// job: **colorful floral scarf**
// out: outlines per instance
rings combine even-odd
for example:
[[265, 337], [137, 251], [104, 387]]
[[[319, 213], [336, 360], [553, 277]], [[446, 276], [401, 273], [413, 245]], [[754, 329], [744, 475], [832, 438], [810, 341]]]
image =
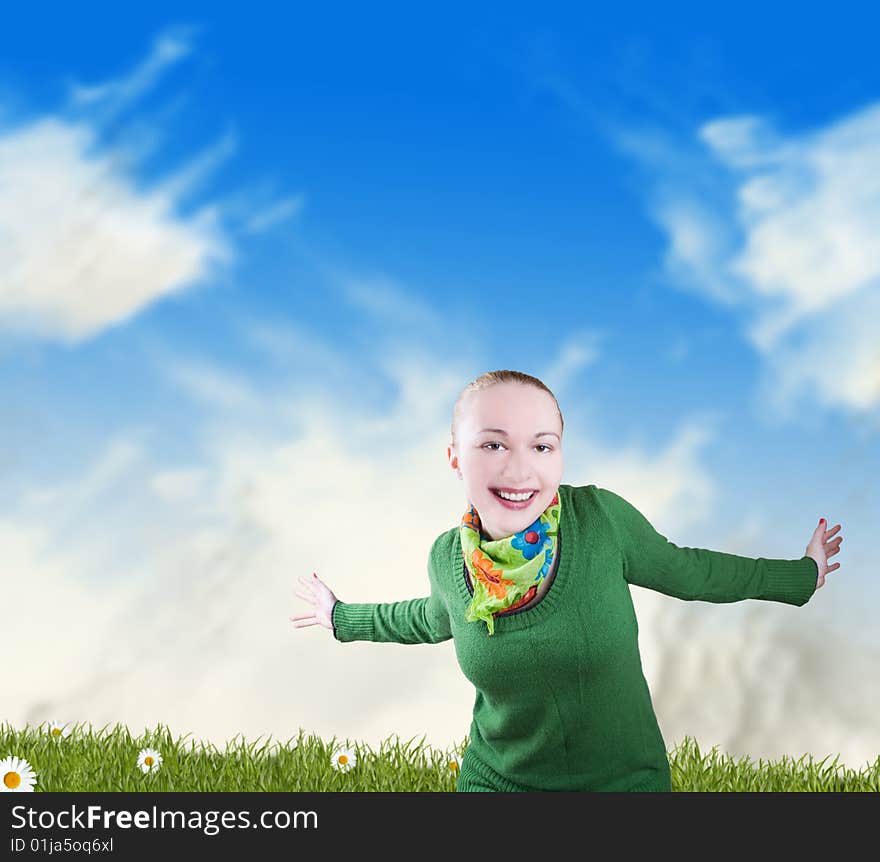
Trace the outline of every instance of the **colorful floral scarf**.
[[537, 593], [538, 585], [550, 572], [556, 551], [561, 508], [558, 490], [547, 508], [527, 529], [494, 541], [483, 535], [479, 515], [471, 504], [460, 523], [460, 537], [463, 556], [473, 584], [473, 597], [465, 616], [467, 622], [486, 621], [490, 637], [494, 632], [494, 616], [502, 611], [514, 609], [531, 601]]

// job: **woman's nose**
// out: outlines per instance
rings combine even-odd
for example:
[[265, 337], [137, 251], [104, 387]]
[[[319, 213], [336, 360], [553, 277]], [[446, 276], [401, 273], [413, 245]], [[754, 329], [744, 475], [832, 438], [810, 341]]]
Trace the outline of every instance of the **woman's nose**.
[[513, 455], [508, 462], [505, 472], [505, 480], [511, 487], [516, 486], [522, 486], [531, 477], [531, 470], [527, 462], [527, 459], [521, 456]]

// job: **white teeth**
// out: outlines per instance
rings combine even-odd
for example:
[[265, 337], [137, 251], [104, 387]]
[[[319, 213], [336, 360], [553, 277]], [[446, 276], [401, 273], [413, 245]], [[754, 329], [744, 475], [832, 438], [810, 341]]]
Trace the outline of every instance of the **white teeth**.
[[519, 502], [527, 500], [531, 498], [535, 492], [531, 492], [518, 494], [508, 494], [507, 492], [499, 491], [494, 492], [501, 497], [510, 501]]

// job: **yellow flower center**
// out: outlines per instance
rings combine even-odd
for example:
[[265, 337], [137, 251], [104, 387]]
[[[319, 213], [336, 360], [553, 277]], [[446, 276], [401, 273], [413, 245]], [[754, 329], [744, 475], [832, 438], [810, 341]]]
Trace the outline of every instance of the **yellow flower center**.
[[341, 764], [346, 764], [348, 761], [348, 757], [344, 754], [339, 756], [338, 761]]
[[458, 765], [456, 761], [450, 761], [448, 765], [450, 770], [455, 771], [458, 769]]
[[147, 756], [144, 761], [147, 766], [152, 766], [154, 762], [154, 760], [151, 756]]
[[17, 788], [21, 782], [21, 777], [19, 773], [15, 772], [9, 772], [4, 775], [3, 781], [6, 787], [13, 789]]
[[51, 732], [53, 736], [59, 736], [61, 733], [61, 729], [59, 728], [53, 728]]

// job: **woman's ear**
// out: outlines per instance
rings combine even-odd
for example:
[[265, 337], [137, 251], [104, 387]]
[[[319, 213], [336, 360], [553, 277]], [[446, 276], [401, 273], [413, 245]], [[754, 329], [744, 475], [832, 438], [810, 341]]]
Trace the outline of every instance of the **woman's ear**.
[[459, 469], [458, 461], [458, 457], [455, 451], [453, 446], [447, 446], [447, 455], [451, 467], [458, 475], [461, 479], [461, 473]]

